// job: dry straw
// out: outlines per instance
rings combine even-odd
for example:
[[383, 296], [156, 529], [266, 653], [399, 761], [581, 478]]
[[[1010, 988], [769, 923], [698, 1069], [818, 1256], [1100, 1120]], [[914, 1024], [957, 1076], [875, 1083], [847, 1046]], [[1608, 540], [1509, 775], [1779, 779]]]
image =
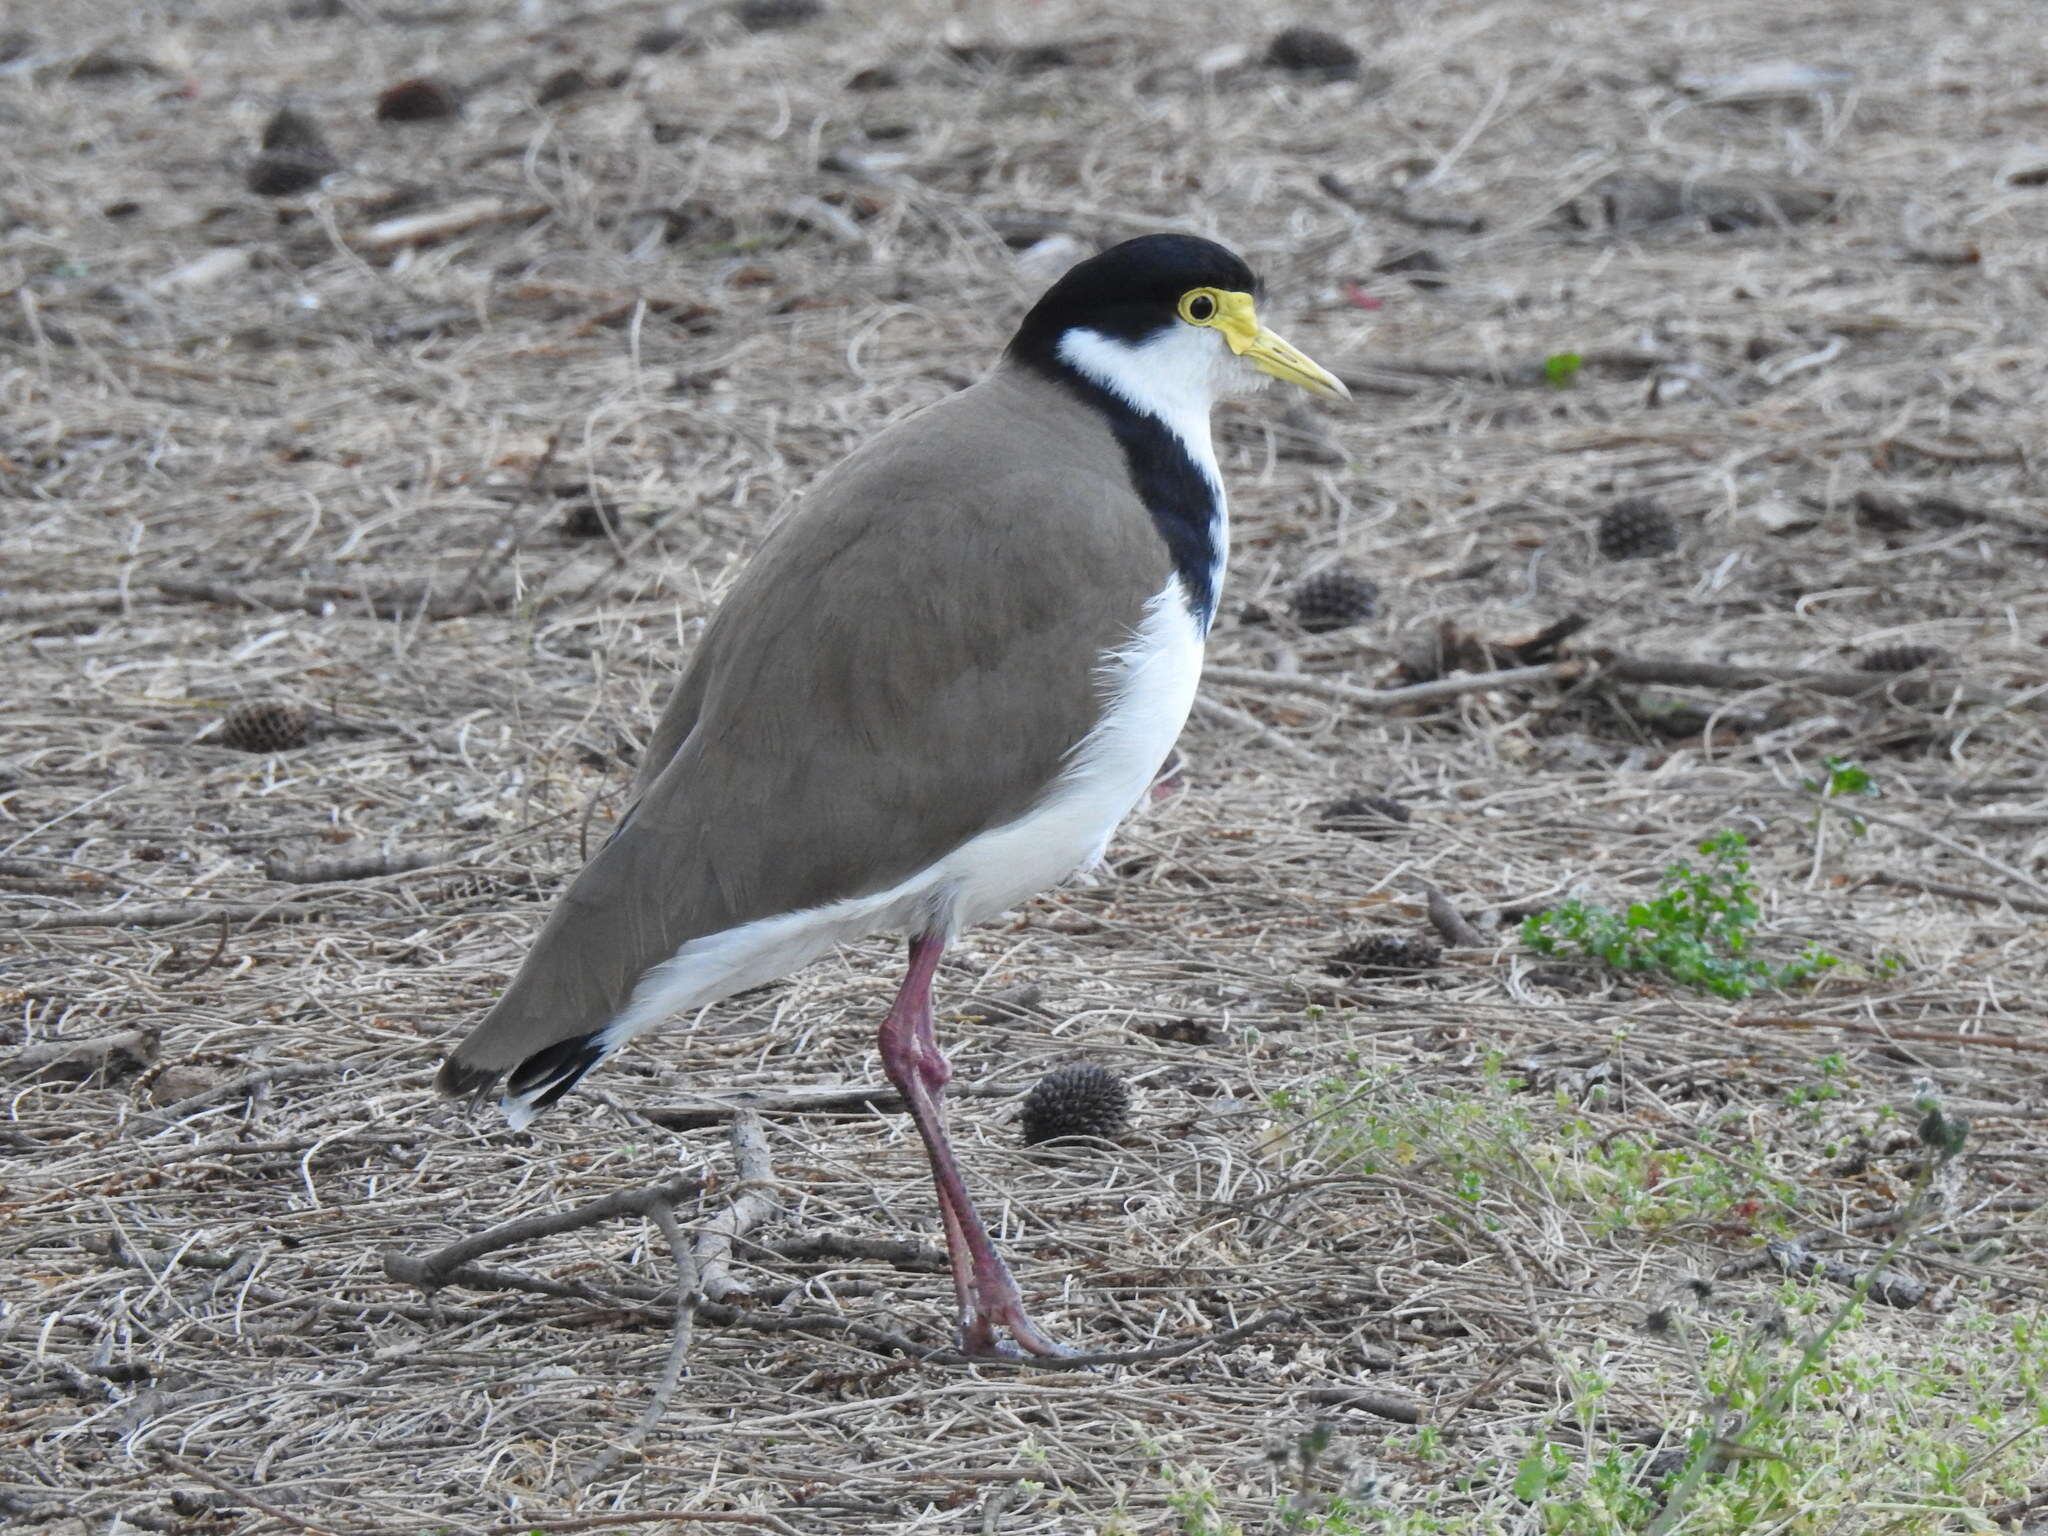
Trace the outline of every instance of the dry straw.
[[[1783, 35], [1752, 4], [1397, 6], [1344, 18], [1360, 69], [1326, 81], [1271, 68], [1257, 7], [1050, 4], [969, 22], [936, 5], [850, 6], [770, 32], [646, 6], [208, 4], [110, 26], [90, 6], [44, 7], [0, 81], [0, 294], [0, 990], [0, 1513], [49, 1529], [258, 1532], [1261, 1530], [1338, 1492], [1457, 1530], [1530, 1529], [1515, 1475], [1546, 1440], [1576, 1469], [1678, 1445], [1702, 1406], [1685, 1351], [1637, 1325], [1682, 1280], [1733, 1265], [1711, 1303], [1732, 1316], [1839, 1283], [1744, 1267], [1778, 1226], [1852, 1270], [1884, 1243], [1918, 1155], [1888, 1116], [1925, 1079], [1975, 1125], [1936, 1220], [1899, 1261], [1929, 1298], [1849, 1330], [1860, 1397], [1813, 1404], [1792, 1463], [1811, 1509], [2021, 1506], [2040, 1461], [2010, 1326], [2041, 1305], [2047, 532], [2037, 477], [2048, 169], [2008, 158], [2040, 111], [2029, 6], [1809, 5]], [[1083, 1350], [1141, 1357], [1079, 1373], [969, 1368], [947, 1360], [949, 1291], [921, 1152], [876, 1085], [872, 1040], [894, 956], [865, 946], [647, 1042], [523, 1137], [429, 1099], [437, 1056], [500, 987], [564, 878], [610, 823], [654, 707], [726, 578], [789, 497], [865, 434], [970, 380], [990, 358], [1059, 250], [1164, 226], [1233, 241], [1265, 272], [1275, 322], [1359, 384], [1357, 404], [1288, 422], [1271, 399], [1220, 412], [1237, 559], [1180, 780], [1119, 838], [1108, 871], [971, 935], [941, 976], [961, 1083], [956, 1132], [1043, 1321]], [[1848, 961], [1814, 994], [1731, 1005], [1583, 968], [1537, 967], [1512, 938], [1521, 911], [1572, 892], [1622, 903], [1721, 826], [1752, 837], [1771, 945], [1820, 944]], [[1073, 1058], [1105, 1062], [1135, 1085], [1138, 1117], [1118, 1148], [1021, 1149], [1008, 1096]], [[261, 126], [283, 100], [318, 123], [343, 169], [309, 193], [268, 199], [243, 185]], [[531, 1234], [427, 1291], [385, 1261], [662, 1182], [603, 1221]], [[1318, 637], [1289, 628], [1284, 594], [1338, 560], [1381, 583], [1374, 618]], [[1428, 930], [1453, 944], [1429, 978], [1333, 979], [1327, 958], [1363, 932]], [[1678, 520], [1678, 552], [1614, 565], [1594, 549], [1600, 511], [1640, 494]], [[255, 756], [208, 739], [230, 706], [261, 697], [312, 711], [308, 745]], [[1886, 789], [1860, 834], [1801, 787], [1828, 755], [1862, 762]], [[378, 124], [377, 92], [422, 71], [464, 88], [459, 118]], [[1400, 799], [1406, 825], [1324, 829], [1322, 807], [1361, 792]], [[1952, 1497], [1916, 1472], [1917, 1433], [1970, 1449]], [[1936, 645], [1934, 670], [1859, 674], [1867, 649]], [[592, 87], [542, 107], [540, 87], [573, 60]], [[1336, 1439], [1290, 1474], [1289, 1447], [1318, 1419]], [[741, 1122], [705, 1094], [766, 1099]]]

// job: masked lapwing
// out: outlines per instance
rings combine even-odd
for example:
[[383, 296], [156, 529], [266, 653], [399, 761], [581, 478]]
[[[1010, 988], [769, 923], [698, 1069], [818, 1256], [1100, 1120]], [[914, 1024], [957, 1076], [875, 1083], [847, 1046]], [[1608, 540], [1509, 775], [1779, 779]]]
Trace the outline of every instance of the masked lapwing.
[[962, 1348], [973, 1353], [1065, 1353], [1034, 1324], [968, 1193], [947, 1138], [942, 1095], [951, 1070], [935, 1039], [929, 989], [952, 937], [1093, 864], [1170, 752], [1191, 708], [1225, 567], [1227, 508], [1209, 431], [1212, 401], [1255, 370], [1330, 396], [1348, 393], [1338, 379], [1259, 323], [1254, 274], [1235, 254], [1203, 238], [1152, 234], [1075, 265], [1038, 300], [990, 376], [880, 433], [824, 476], [745, 569], [708, 625], [651, 738], [625, 817], [561, 898], [508, 990], [440, 1070], [444, 1094], [479, 1094], [505, 1076], [502, 1110], [520, 1128], [635, 1036], [676, 1015], [778, 978], [847, 942], [883, 932], [908, 938], [908, 972], [878, 1034], [882, 1069], [903, 1097], [931, 1161], [952, 1264]]

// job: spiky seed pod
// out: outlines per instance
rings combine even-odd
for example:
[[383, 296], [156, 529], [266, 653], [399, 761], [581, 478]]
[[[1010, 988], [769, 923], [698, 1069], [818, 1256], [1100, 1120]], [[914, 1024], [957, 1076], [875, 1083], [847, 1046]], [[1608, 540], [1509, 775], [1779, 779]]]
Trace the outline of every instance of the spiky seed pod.
[[1441, 947], [1426, 940], [1390, 932], [1367, 934], [1330, 957], [1325, 967], [1328, 974], [1363, 979], [1415, 979], [1436, 969], [1441, 959]]
[[252, 700], [235, 705], [224, 714], [218, 738], [221, 744], [236, 750], [264, 753], [292, 750], [307, 745], [312, 719], [311, 712], [303, 706], [279, 700]]
[[1265, 56], [1267, 65], [1293, 72], [1320, 76], [1327, 79], [1356, 78], [1362, 58], [1357, 50], [1335, 34], [1307, 26], [1293, 26], [1274, 36]]
[[1111, 1139], [1123, 1131], [1129, 1119], [1130, 1095], [1128, 1085], [1109, 1070], [1095, 1063], [1074, 1063], [1048, 1072], [1024, 1097], [1019, 1127], [1026, 1146], [1062, 1137], [1083, 1136]]
[[429, 77], [414, 77], [397, 82], [381, 93], [377, 101], [375, 116], [379, 121], [396, 122], [430, 121], [458, 116], [462, 110], [461, 95], [445, 82]]
[[1387, 832], [1391, 825], [1408, 823], [1412, 817], [1410, 809], [1400, 801], [1387, 796], [1372, 794], [1353, 794], [1328, 804], [1321, 809], [1319, 825], [1322, 829], [1355, 831], [1369, 834]]
[[1616, 501], [1600, 518], [1595, 532], [1600, 554], [1611, 561], [1644, 558], [1669, 553], [1677, 549], [1679, 542], [1677, 527], [1668, 514], [1653, 500], [1642, 496]]
[[1859, 657], [1856, 664], [1858, 670], [1874, 673], [1901, 673], [1943, 664], [1948, 658], [1941, 648], [1923, 644], [1902, 644], [1869, 649]]
[[308, 156], [332, 159], [332, 153], [317, 122], [307, 114], [293, 107], [287, 106], [278, 109], [267, 121], [261, 132], [259, 147], [265, 151], [295, 151]]
[[1373, 580], [1339, 565], [1314, 574], [1297, 583], [1290, 596], [1290, 606], [1297, 623], [1309, 633], [1324, 633], [1369, 620], [1377, 612], [1379, 587]]
[[250, 191], [260, 196], [279, 197], [310, 190], [339, 167], [332, 155], [310, 153], [289, 149], [265, 149], [251, 161], [245, 174], [245, 183]]
[[604, 537], [617, 528], [617, 515], [606, 512], [593, 501], [574, 502], [565, 509], [561, 523], [563, 536], [580, 539]]

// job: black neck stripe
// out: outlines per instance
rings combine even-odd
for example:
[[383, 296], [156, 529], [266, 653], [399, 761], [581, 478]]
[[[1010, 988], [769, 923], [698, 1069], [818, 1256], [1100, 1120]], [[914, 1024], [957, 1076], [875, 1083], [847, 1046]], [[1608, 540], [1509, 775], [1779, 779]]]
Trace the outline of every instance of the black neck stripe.
[[1197, 625], [1206, 634], [1217, 603], [1216, 577], [1220, 554], [1215, 535], [1218, 506], [1217, 490], [1193, 459], [1184, 442], [1159, 417], [1139, 410], [1121, 395], [1088, 377], [1063, 359], [1030, 358], [1030, 363], [1101, 413], [1124, 452], [1134, 487], [1163, 539]]

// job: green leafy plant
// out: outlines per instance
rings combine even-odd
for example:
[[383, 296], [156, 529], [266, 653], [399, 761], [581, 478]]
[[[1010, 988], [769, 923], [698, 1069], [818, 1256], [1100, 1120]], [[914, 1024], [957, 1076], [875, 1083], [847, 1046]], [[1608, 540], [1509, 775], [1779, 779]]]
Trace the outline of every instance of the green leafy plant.
[[1682, 860], [1667, 867], [1659, 894], [1620, 911], [1574, 899], [1525, 919], [1522, 940], [1541, 954], [1580, 953], [1624, 971], [1662, 973], [1680, 984], [1737, 1000], [1763, 988], [1793, 986], [1840, 962], [1812, 945], [1794, 961], [1776, 966], [1748, 954], [1759, 911], [1742, 833], [1724, 829], [1698, 846], [1710, 862], [1701, 867]]
[[1569, 388], [1575, 383], [1583, 367], [1584, 359], [1580, 353], [1569, 351], [1552, 354], [1546, 358], [1544, 364], [1544, 375], [1550, 386], [1557, 389]]
[[1829, 798], [1848, 796], [1878, 796], [1881, 792], [1872, 775], [1854, 761], [1831, 755], [1823, 759], [1823, 766], [1826, 771], [1825, 779], [1808, 778], [1802, 781], [1805, 789]]
[[[1875, 779], [1868, 771], [1852, 760], [1830, 755], [1823, 759], [1823, 776], [1802, 779], [1803, 788], [1821, 799], [1822, 808], [1815, 811], [1814, 823], [1817, 827], [1828, 802], [1853, 797], [1877, 798], [1882, 792]], [[1854, 835], [1861, 836], [1867, 831], [1867, 822], [1852, 813], [1843, 812]]]

